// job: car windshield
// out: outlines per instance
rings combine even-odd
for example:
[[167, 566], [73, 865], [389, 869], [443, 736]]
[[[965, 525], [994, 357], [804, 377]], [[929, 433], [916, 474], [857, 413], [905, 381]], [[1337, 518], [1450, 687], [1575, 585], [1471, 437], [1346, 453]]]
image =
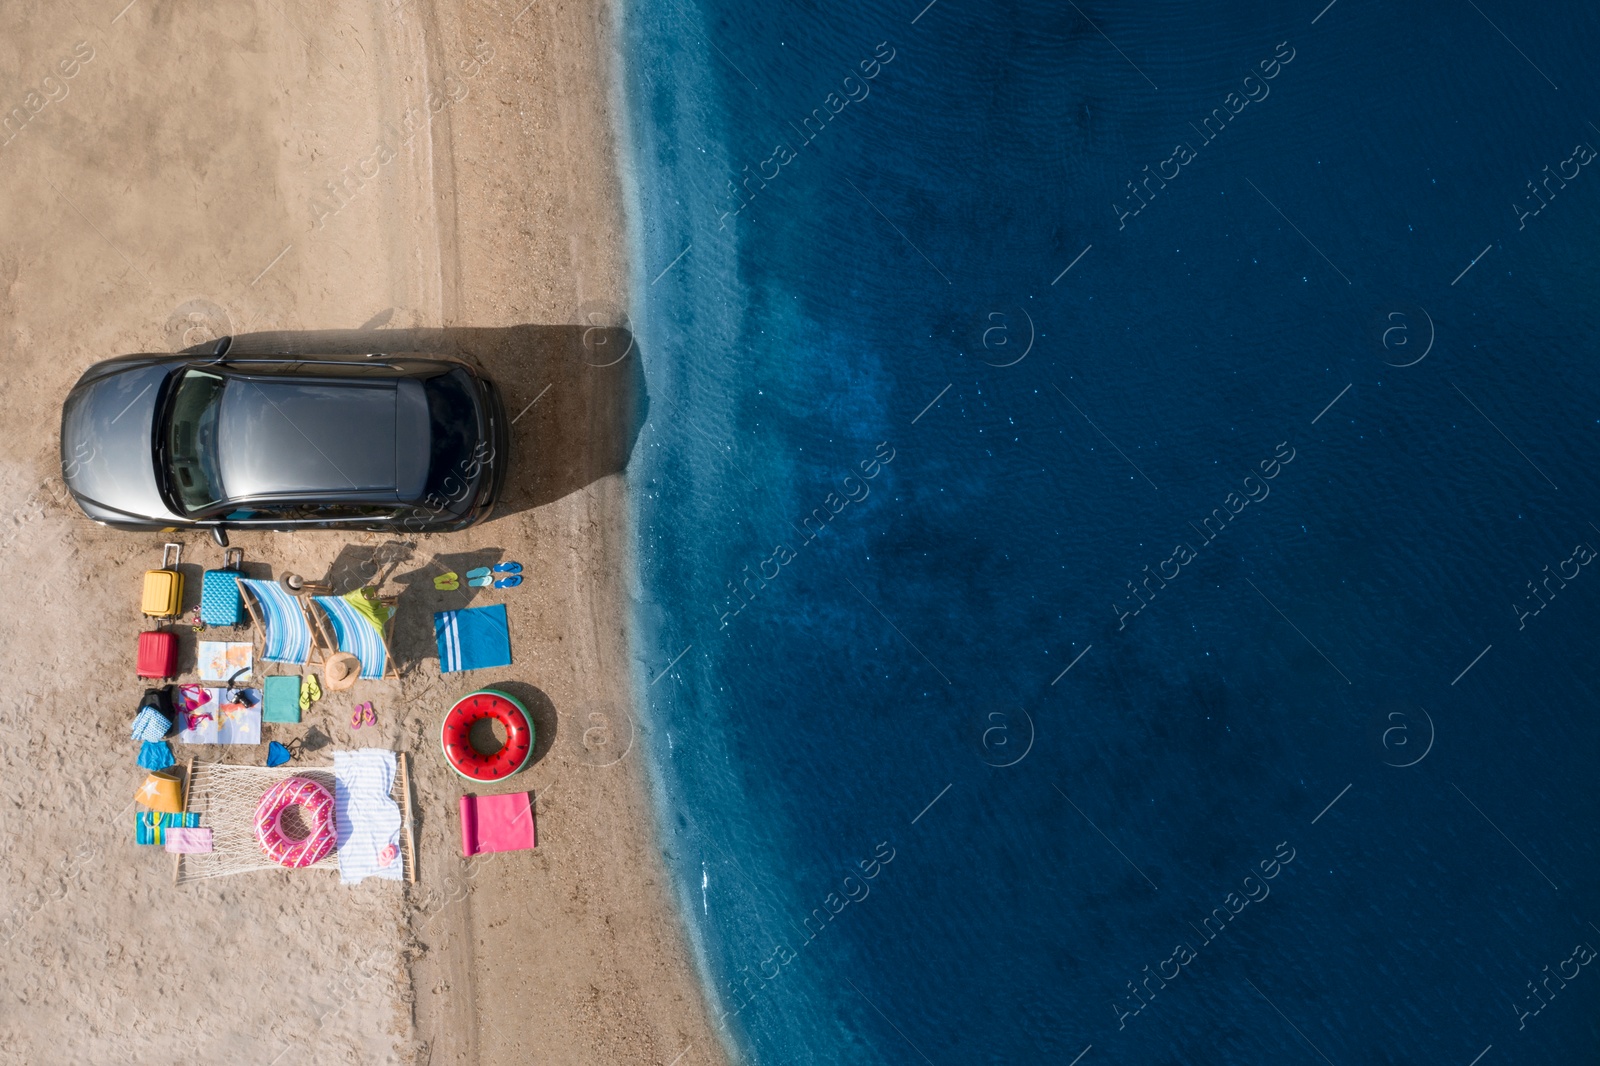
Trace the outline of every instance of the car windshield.
[[217, 424], [220, 399], [225, 383], [223, 377], [201, 370], [191, 369], [183, 372], [175, 388], [166, 432], [167, 456], [170, 477], [174, 492], [185, 511], [191, 514], [201, 513], [220, 504], [224, 498], [223, 488], [217, 470]]
[[450, 373], [428, 379], [425, 386], [429, 410], [431, 442], [430, 465], [426, 491], [430, 495], [446, 499], [457, 505], [465, 504], [468, 485], [475, 484], [476, 472], [485, 457], [472, 449], [480, 438], [472, 378], [463, 370], [458, 369]]

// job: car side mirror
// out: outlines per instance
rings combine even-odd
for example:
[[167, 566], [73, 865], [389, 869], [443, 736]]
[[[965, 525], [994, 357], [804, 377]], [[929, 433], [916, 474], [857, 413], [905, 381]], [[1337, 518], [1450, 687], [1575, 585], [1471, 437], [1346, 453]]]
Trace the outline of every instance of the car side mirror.
[[233, 339], [231, 335], [219, 339], [212, 354], [212, 362], [213, 364], [222, 362], [231, 347]]
[[219, 547], [225, 548], [229, 548], [229, 539], [227, 531], [225, 527], [221, 525], [216, 525], [211, 527], [211, 533], [214, 540]]

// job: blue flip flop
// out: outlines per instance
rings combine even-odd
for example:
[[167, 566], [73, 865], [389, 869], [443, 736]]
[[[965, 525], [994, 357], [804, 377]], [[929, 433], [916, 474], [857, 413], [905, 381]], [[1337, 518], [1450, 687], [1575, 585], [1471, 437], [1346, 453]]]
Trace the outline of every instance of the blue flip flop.
[[482, 574], [468, 579], [467, 584], [473, 587], [489, 587], [494, 581], [492, 575], [487, 572]]
[[474, 568], [466, 572], [466, 576], [469, 580], [469, 583], [476, 579], [482, 578], [488, 576], [491, 572], [488, 566]]
[[522, 563], [513, 561], [495, 564], [492, 569], [495, 573], [512, 574], [520, 574], [523, 569]]
[[492, 583], [496, 589], [515, 588], [523, 582], [523, 577], [519, 574], [514, 574], [512, 576], [502, 579], [496, 580]]

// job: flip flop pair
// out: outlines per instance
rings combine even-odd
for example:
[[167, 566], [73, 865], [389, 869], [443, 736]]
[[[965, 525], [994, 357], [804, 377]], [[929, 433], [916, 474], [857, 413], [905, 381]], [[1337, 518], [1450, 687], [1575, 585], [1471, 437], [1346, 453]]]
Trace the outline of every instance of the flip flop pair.
[[302, 679], [299, 697], [299, 705], [302, 712], [309, 710], [312, 703], [321, 699], [323, 694], [318, 680], [315, 674], [307, 674]]
[[[490, 567], [479, 567], [467, 572], [467, 585], [475, 587], [485, 587], [492, 586], [500, 589], [513, 588], [521, 584], [524, 579], [521, 575], [522, 565], [518, 562], [503, 562]], [[511, 576], [498, 579], [494, 578], [495, 573], [506, 574]]]
[[453, 591], [459, 589], [459, 575], [454, 572], [448, 572], [434, 577], [434, 586], [437, 591]]
[[376, 713], [370, 702], [364, 702], [355, 706], [353, 710], [350, 724], [352, 730], [358, 730], [365, 725], [376, 726], [377, 722]]

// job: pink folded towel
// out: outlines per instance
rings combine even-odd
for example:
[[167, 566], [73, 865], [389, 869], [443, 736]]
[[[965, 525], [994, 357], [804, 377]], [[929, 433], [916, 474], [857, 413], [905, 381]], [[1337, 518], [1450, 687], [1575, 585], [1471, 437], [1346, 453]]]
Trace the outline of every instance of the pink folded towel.
[[464, 794], [460, 800], [462, 851], [464, 857], [486, 853], [533, 849], [536, 845], [536, 830], [529, 792], [477, 797]]
[[172, 827], [164, 830], [164, 847], [167, 852], [185, 854], [204, 854], [213, 852], [212, 831], [211, 827]]

